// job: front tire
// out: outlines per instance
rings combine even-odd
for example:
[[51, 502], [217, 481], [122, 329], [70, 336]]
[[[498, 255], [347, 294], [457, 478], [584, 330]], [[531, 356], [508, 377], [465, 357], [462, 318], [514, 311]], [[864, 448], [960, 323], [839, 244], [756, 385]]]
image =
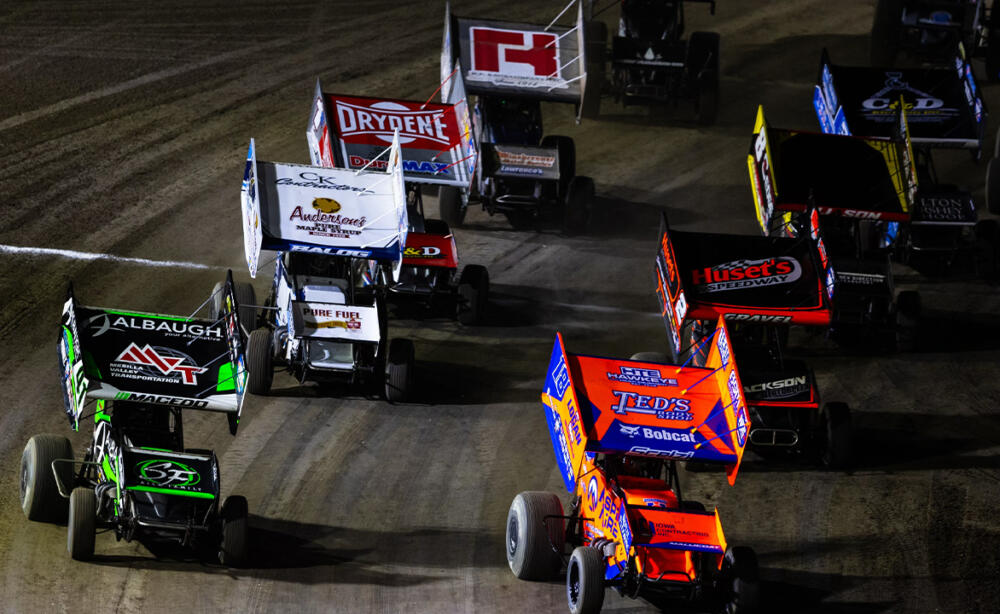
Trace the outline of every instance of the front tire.
[[414, 344], [410, 339], [397, 338], [390, 341], [386, 367], [385, 386], [385, 397], [390, 403], [403, 402], [407, 400], [411, 392], [415, 355]]
[[458, 187], [452, 186], [441, 186], [439, 190], [439, 207], [440, 217], [449, 227], [460, 227], [465, 217], [467, 208], [463, 204], [461, 191]]
[[246, 356], [248, 365], [248, 372], [247, 389], [251, 394], [262, 395], [267, 394], [271, 388], [273, 380], [273, 355], [271, 331], [265, 328], [259, 328], [251, 332], [247, 346]]
[[750, 547], [727, 547], [724, 557], [721, 570], [722, 584], [721, 588], [724, 601], [722, 612], [726, 614], [750, 614], [758, 611], [759, 605], [759, 569], [756, 554]]
[[67, 540], [67, 549], [73, 560], [86, 561], [93, 558], [95, 546], [97, 501], [94, 489], [87, 487], [77, 487], [72, 491], [69, 503], [69, 514]]
[[507, 560], [511, 570], [517, 578], [525, 580], [547, 580], [556, 576], [562, 564], [561, 554], [564, 546], [565, 533], [562, 504], [557, 495], [547, 492], [529, 492], [520, 492], [513, 500], [508, 512], [505, 539]]
[[576, 547], [573, 552], [568, 563], [566, 581], [567, 596], [570, 614], [590, 614], [600, 612], [603, 604], [604, 594], [605, 558], [599, 549], [591, 547]]
[[[66, 520], [69, 507], [68, 501], [60, 495], [51, 464], [53, 460], [60, 459], [74, 460], [72, 446], [66, 437], [49, 434], [31, 436], [22, 453], [20, 472], [20, 501], [23, 512], [28, 520], [34, 521], [60, 523]], [[63, 484], [68, 489], [72, 483], [72, 466], [68, 464], [60, 464], [56, 466]]]
[[220, 515], [222, 519], [222, 538], [221, 549], [219, 554], [220, 562], [227, 567], [240, 567], [246, 564], [248, 556], [248, 504], [245, 497], [238, 495], [231, 495], [224, 501]]
[[570, 236], [586, 232], [589, 224], [592, 205], [595, 194], [595, 187], [592, 179], [584, 176], [573, 177], [567, 188], [564, 204], [563, 227], [564, 233]]
[[484, 321], [488, 302], [489, 284], [489, 277], [487, 269], [480, 265], [467, 265], [460, 275], [458, 288], [457, 319], [462, 325], [475, 325]]
[[852, 451], [850, 409], [845, 403], [832, 402], [824, 405], [822, 413], [825, 433], [825, 444], [822, 456], [822, 463], [828, 470], [845, 470], [850, 468]]

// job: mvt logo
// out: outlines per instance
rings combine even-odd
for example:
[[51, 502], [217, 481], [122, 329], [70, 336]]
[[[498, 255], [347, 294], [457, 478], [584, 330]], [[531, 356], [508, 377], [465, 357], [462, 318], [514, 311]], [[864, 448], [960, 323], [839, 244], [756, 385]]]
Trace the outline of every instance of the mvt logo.
[[151, 378], [157, 381], [162, 381], [165, 376], [178, 375], [180, 383], [187, 385], [197, 385], [197, 374], [205, 373], [208, 369], [196, 365], [191, 357], [172, 348], [160, 347], [154, 347], [147, 344], [144, 348], [140, 348], [133, 342], [115, 359], [119, 372], [124, 364], [129, 366], [128, 372], [121, 372], [116, 375], [133, 378]]

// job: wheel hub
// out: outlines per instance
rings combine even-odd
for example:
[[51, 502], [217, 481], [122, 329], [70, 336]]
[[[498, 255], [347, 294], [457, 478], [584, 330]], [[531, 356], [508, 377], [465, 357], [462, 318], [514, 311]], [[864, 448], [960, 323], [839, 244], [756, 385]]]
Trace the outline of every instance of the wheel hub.
[[512, 517], [509, 522], [508, 529], [508, 554], [513, 557], [517, 550], [518, 540], [517, 527], [517, 521], [515, 517]]

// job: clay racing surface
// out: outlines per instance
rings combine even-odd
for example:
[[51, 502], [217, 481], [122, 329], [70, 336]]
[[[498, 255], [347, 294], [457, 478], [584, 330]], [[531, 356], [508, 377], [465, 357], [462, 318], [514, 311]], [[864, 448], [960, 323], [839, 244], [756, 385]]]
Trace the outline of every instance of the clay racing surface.
[[[330, 91], [425, 100], [437, 85], [443, 3], [355, 2], [259, 2], [240, 6], [210, 1], [179, 3], [5, 3], [0, 14], [0, 245], [60, 249], [204, 266], [156, 265], [0, 251], [0, 463], [0, 611], [176, 611], [416, 612], [566, 611], [563, 584], [517, 582], [505, 565], [503, 535], [506, 508], [517, 491], [561, 488], [538, 396], [554, 334], [561, 329], [572, 352], [621, 356], [667, 347], [651, 284], [658, 212], [665, 209], [678, 229], [754, 233], [755, 226], [745, 161], [756, 105], [763, 102], [775, 126], [817, 128], [810, 97], [822, 46], [840, 63], [865, 63], [872, 10], [869, 1], [722, 2], [714, 20], [701, 5], [688, 7], [689, 30], [714, 29], [722, 35], [722, 95], [718, 125], [696, 128], [685, 108], [665, 117], [605, 101], [602, 119], [575, 125], [568, 105], [545, 106], [546, 131], [575, 138], [579, 173], [595, 177], [599, 199], [595, 232], [571, 239], [552, 232], [514, 232], [505, 220], [473, 211], [457, 234], [462, 262], [488, 265], [495, 293], [488, 326], [463, 329], [450, 320], [396, 319], [391, 333], [416, 339], [420, 402], [395, 406], [277, 378], [272, 396], [250, 398], [236, 439], [219, 415], [191, 415], [186, 422], [187, 446], [215, 448], [220, 457], [223, 494], [242, 493], [250, 502], [253, 552], [250, 568], [232, 571], [169, 548], [157, 553], [98, 534], [96, 562], [76, 564], [66, 554], [66, 527], [27, 522], [18, 506], [17, 468], [26, 439], [39, 432], [68, 433], [58, 387], [55, 340], [63, 292], [71, 279], [82, 303], [185, 315], [201, 303], [230, 266], [245, 280], [237, 193], [248, 139], [257, 138], [259, 159], [306, 163], [306, 116], [316, 76]], [[900, 286], [920, 289], [926, 311], [916, 352], [888, 356], [848, 355], [819, 338], [797, 333], [791, 343], [815, 368], [825, 399], [847, 401], [856, 412], [857, 468], [852, 474], [823, 472], [807, 464], [766, 464], [750, 457], [734, 489], [713, 473], [685, 474], [686, 496], [719, 505], [728, 539], [755, 547], [763, 569], [765, 612], [994, 612], [1000, 610], [997, 570], [1000, 455], [997, 289], [979, 282], [929, 281], [901, 267]], [[456, 2], [455, 13], [546, 23], [560, 7], [521, 0]], [[984, 169], [959, 152], [939, 157], [938, 174], [982, 193]], [[646, 612], [652, 605], [607, 593], [605, 608]], [[83, 432], [70, 435], [79, 457], [90, 438]], [[996, 87], [986, 87], [988, 104], [1000, 110]], [[270, 280], [266, 271], [254, 284], [262, 297]]]

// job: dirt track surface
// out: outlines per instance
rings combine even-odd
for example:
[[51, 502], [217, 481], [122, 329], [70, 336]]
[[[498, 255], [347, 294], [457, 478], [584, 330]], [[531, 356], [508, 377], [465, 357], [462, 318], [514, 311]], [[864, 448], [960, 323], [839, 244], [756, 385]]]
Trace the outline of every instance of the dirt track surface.
[[[722, 34], [723, 97], [718, 125], [704, 130], [685, 122], [686, 110], [667, 120], [605, 101], [603, 118], [576, 126], [567, 107], [546, 107], [546, 130], [575, 138], [579, 173], [594, 176], [600, 198], [599, 231], [581, 238], [511, 230], [505, 220], [474, 211], [457, 235], [463, 262], [487, 264], [495, 287], [490, 326], [465, 329], [447, 320], [393, 322], [393, 333], [416, 339], [422, 402], [402, 405], [339, 397], [281, 376], [273, 396], [251, 398], [235, 439], [218, 414], [188, 417], [188, 446], [214, 448], [221, 458], [223, 494], [241, 493], [250, 501], [254, 553], [250, 569], [234, 570], [98, 535], [96, 563], [74, 563], [66, 554], [66, 528], [27, 522], [18, 507], [16, 472], [24, 442], [36, 432], [68, 433], [57, 384], [55, 336], [65, 285], [72, 279], [82, 303], [184, 315], [197, 307], [229, 266], [245, 279], [237, 195], [247, 141], [256, 136], [259, 160], [306, 162], [305, 123], [316, 76], [329, 92], [425, 99], [436, 86], [443, 11], [442, 3], [342, 2], [168, 3], [37, 2], [0, 5], [0, 244], [64, 249], [208, 265], [199, 269], [0, 253], [0, 408], [0, 610], [13, 612], [326, 611], [430, 612], [565, 612], [562, 584], [518, 582], [506, 567], [502, 545], [505, 513], [513, 496], [521, 490], [562, 490], [538, 397], [555, 330], [563, 331], [570, 351], [620, 356], [666, 346], [651, 284], [658, 210], [666, 210], [677, 228], [752, 233], [754, 225], [745, 161], [756, 104], [764, 103], [774, 126], [815, 128], [810, 95], [822, 46], [840, 63], [865, 63], [872, 10], [869, 1], [722, 2], [714, 19], [699, 5], [689, 7], [689, 31], [712, 28]], [[827, 473], [804, 464], [776, 465], [749, 458], [734, 489], [717, 474], [687, 474], [685, 494], [719, 506], [729, 541], [754, 546], [762, 563], [766, 612], [998, 612], [1000, 450], [997, 289], [981, 283], [927, 280], [903, 270], [903, 285], [921, 290], [926, 314], [917, 351], [893, 356], [852, 356], [800, 334], [792, 341], [816, 370], [825, 399], [847, 401], [857, 413], [858, 469], [850, 474]], [[545, 23], [559, 8], [532, 1], [455, 2], [456, 13]], [[939, 159], [939, 173], [982, 193], [983, 168], [959, 153]], [[647, 611], [651, 605], [607, 592], [606, 609]], [[83, 432], [70, 436], [79, 455], [90, 438]], [[1000, 109], [998, 91], [990, 86], [986, 95], [992, 109]], [[266, 274], [254, 284], [262, 297], [269, 279]]]

